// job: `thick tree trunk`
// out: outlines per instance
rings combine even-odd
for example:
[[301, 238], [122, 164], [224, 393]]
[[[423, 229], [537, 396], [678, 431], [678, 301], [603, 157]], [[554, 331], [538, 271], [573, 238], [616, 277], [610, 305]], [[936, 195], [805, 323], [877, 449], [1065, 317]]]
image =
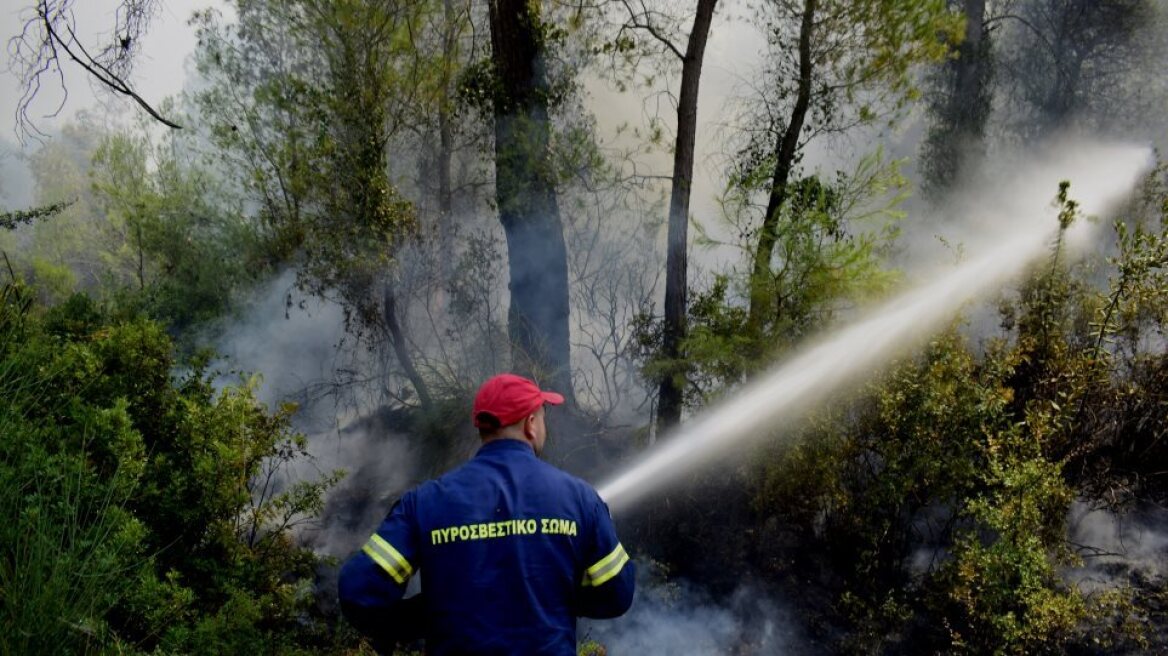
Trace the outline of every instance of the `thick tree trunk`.
[[953, 64], [956, 68], [953, 93], [949, 114], [953, 123], [954, 134], [949, 147], [955, 150], [951, 156], [954, 166], [949, 184], [959, 180], [966, 170], [980, 161], [984, 153], [985, 126], [990, 111], [989, 84], [989, 57], [985, 32], [986, 0], [964, 0], [963, 8], [966, 18], [966, 27], [958, 58]]
[[986, 0], [964, 0], [963, 9], [966, 19], [964, 36], [955, 65], [955, 84], [954, 103], [967, 107], [978, 104], [979, 98], [983, 95], [982, 91], [987, 63], [983, 50], [985, 39], [985, 22]]
[[959, 182], [969, 170], [976, 168], [985, 154], [984, 131], [990, 108], [990, 65], [985, 25], [986, 0], [962, 0], [962, 10], [966, 18], [964, 38], [957, 50], [957, 57], [945, 63], [943, 96], [936, 101], [936, 116], [924, 146], [925, 191], [932, 196], [939, 196]]
[[507, 240], [510, 283], [509, 335], [512, 342], [513, 366], [518, 371], [532, 376], [573, 400], [570, 370], [568, 278], [566, 251], [549, 153], [550, 124], [548, 110], [548, 90], [537, 5], [526, 0], [490, 0], [488, 9], [498, 92], [494, 103], [495, 125], [496, 202]]
[[[447, 107], [443, 106], [439, 111], [439, 130], [438, 181], [438, 206], [441, 225], [444, 231], [450, 228], [451, 217], [453, 204], [452, 199], [451, 173], [453, 150], [453, 138], [451, 120], [451, 113]], [[450, 249], [443, 252], [452, 252]]]
[[1055, 132], [1067, 125], [1075, 107], [1075, 101], [1084, 62], [1081, 52], [1086, 48], [1081, 35], [1076, 35], [1067, 18], [1059, 25], [1052, 46], [1052, 56], [1054, 68], [1050, 90], [1042, 104], [1047, 124], [1042, 131], [1045, 135]]
[[780, 210], [787, 197], [789, 179], [796, 157], [800, 137], [809, 107], [812, 88], [812, 62], [811, 43], [817, 0], [804, 0], [798, 47], [799, 55], [799, 76], [796, 99], [788, 123], [776, 146], [776, 159], [769, 198], [753, 260], [752, 275], [750, 283], [750, 302], [747, 327], [751, 334], [758, 334], [772, 309], [772, 301], [769, 280], [771, 275], [770, 264], [777, 238], [777, 226], [780, 216]]
[[[680, 345], [686, 334], [688, 224], [690, 196], [692, 187], [700, 76], [709, 30], [717, 0], [699, 0], [682, 67], [682, 75], [678, 106], [677, 130], [668, 226], [664, 315], [663, 356], [677, 365], [683, 360]], [[657, 428], [659, 434], [679, 422], [682, 408], [684, 380], [684, 371], [672, 364], [669, 373], [662, 379], [659, 389]]]

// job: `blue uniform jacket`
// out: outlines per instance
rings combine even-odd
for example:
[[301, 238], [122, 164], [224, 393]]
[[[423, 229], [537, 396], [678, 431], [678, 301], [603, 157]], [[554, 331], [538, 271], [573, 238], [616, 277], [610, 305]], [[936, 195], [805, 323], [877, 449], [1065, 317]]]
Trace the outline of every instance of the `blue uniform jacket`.
[[339, 595], [345, 615], [361, 630], [372, 635], [404, 616], [407, 602], [401, 601], [411, 575], [422, 571], [421, 619], [428, 654], [542, 654], [572, 656], [576, 653], [576, 617], [608, 618], [623, 614], [632, 603], [635, 568], [617, 539], [607, 507], [590, 485], [538, 459], [528, 444], [505, 438], [484, 444], [470, 462], [409, 492], [398, 501], [365, 546], [345, 563], [339, 577]]

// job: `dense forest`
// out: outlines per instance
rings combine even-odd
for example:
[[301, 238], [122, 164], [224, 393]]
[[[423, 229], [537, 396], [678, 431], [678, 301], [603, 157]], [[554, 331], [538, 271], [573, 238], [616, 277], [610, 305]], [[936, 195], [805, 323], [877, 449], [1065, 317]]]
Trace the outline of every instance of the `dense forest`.
[[[749, 425], [750, 439], [724, 442], [613, 515], [640, 577], [633, 609], [619, 620], [580, 623], [580, 654], [1132, 654], [1168, 652], [1168, 169], [1157, 150], [1168, 145], [1168, 5], [1162, 0], [547, 0], [221, 0], [188, 16], [198, 39], [181, 95], [148, 99], [135, 86], [135, 69], [166, 2], [118, 0], [93, 40], [69, 0], [22, 1], [19, 33], [6, 35], [9, 76], [21, 85], [11, 140], [0, 144], [0, 505], [0, 654], [374, 654], [337, 611], [336, 573], [402, 492], [461, 463], [478, 447], [469, 407], [480, 382], [501, 370], [527, 374], [568, 399], [549, 415], [549, 461], [597, 485], [682, 439], [695, 423], [866, 312], [987, 252], [1000, 254], [1024, 221], [1045, 227], [1043, 251], [1016, 264], [1023, 273], [967, 299], [932, 330], [788, 416]], [[83, 84], [105, 90], [116, 113], [84, 110], [48, 129], [44, 94]], [[1083, 193], [1123, 168], [1122, 157], [1140, 159], [1139, 174], [1114, 182], [1122, 201], [1091, 205]], [[1007, 200], [1026, 209], [1001, 225]], [[1086, 248], [1069, 236], [1090, 229]]]

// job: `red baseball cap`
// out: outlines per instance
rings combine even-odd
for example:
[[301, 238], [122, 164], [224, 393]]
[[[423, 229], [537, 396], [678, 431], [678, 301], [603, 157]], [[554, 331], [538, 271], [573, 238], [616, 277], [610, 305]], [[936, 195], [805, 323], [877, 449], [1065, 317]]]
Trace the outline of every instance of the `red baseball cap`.
[[472, 416], [475, 427], [481, 426], [478, 418], [481, 413], [490, 414], [498, 420], [500, 426], [509, 426], [531, 414], [544, 403], [555, 405], [563, 403], [564, 397], [557, 393], [542, 390], [531, 380], [512, 374], [500, 374], [489, 379], [482, 384], [474, 400]]

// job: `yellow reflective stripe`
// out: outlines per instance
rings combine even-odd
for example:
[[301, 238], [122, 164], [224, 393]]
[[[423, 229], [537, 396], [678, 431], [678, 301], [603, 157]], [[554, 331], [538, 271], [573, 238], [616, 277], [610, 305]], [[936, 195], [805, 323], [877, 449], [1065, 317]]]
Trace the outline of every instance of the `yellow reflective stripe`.
[[629, 560], [628, 554], [622, 551], [620, 559], [614, 563], [608, 571], [593, 579], [592, 584], [594, 586], [599, 586], [617, 575], [622, 570], [624, 566]]
[[624, 565], [628, 562], [629, 558], [622, 545], [618, 543], [617, 547], [608, 555], [587, 569], [582, 584], [584, 586], [597, 586], [610, 579], [622, 570]]
[[611, 553], [587, 569], [587, 573], [591, 576], [604, 569], [606, 565], [617, 559], [624, 550], [622, 545], [618, 543], [615, 549]]
[[370, 545], [366, 544], [362, 549], [368, 556], [384, 570], [396, 581], [400, 584], [404, 584], [405, 580], [397, 570], [388, 562]]
[[375, 533], [370, 537], [370, 541], [395, 560], [399, 564], [406, 575], [412, 575], [413, 569], [409, 562], [388, 542]]
[[409, 563], [393, 546], [378, 535], [374, 534], [361, 550], [365, 553], [387, 572], [392, 578], [400, 584], [404, 584], [413, 573], [413, 568]]

